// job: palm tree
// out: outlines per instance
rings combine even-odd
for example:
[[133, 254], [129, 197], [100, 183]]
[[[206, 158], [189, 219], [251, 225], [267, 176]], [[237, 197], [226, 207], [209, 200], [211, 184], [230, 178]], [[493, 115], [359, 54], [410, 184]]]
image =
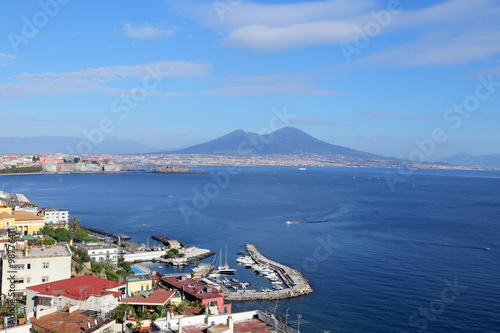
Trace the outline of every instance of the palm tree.
[[81, 221], [75, 216], [74, 216], [72, 217], [71, 218], [69, 224], [70, 231], [72, 231], [72, 237], [71, 244], [74, 244], [74, 236], [77, 230], [81, 225]]
[[81, 226], [81, 222], [76, 216], [72, 216], [69, 223], [70, 230], [74, 233], [76, 233], [77, 229]]

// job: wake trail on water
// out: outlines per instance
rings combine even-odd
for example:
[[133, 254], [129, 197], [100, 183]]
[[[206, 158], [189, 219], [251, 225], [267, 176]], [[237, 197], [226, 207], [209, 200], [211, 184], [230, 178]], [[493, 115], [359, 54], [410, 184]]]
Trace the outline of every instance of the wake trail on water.
[[323, 218], [317, 220], [301, 221], [288, 221], [285, 223], [290, 224], [307, 224], [328, 223], [334, 223], [338, 222], [338, 217], [342, 216], [349, 212], [352, 205], [350, 204], [346, 204], [340, 208], [340, 210], [334, 213], [325, 215]]

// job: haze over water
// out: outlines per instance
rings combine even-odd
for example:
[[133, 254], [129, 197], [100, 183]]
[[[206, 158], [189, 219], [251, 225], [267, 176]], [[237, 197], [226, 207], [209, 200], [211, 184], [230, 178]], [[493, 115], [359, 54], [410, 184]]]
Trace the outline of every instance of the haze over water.
[[[420, 171], [396, 185], [395, 191], [391, 191], [384, 177], [387, 170], [371, 169], [309, 168], [305, 171], [282, 167], [253, 167], [231, 176], [228, 186], [221, 188], [186, 222], [179, 209], [180, 205], [194, 208], [193, 199], [198, 190], [203, 193], [206, 184], [216, 184], [210, 174], [166, 175], [144, 173], [2, 176], [0, 180], [6, 191], [25, 194], [40, 207], [64, 208], [80, 218], [85, 225], [133, 236], [133, 240], [145, 243], [148, 236], [160, 234], [216, 252], [228, 243], [230, 265], [236, 268], [235, 254], [248, 243], [254, 244], [266, 256], [300, 270], [309, 281], [315, 292], [307, 296], [279, 302], [278, 312], [281, 316], [290, 307], [290, 320], [295, 320], [299, 312], [308, 323], [301, 325], [301, 332], [321, 332], [326, 329], [335, 332], [495, 332], [500, 325], [500, 271], [497, 266], [500, 258], [500, 229], [497, 222], [500, 211], [500, 172], [454, 172]], [[264, 310], [275, 305], [270, 302], [233, 303], [234, 311], [258, 308]], [[213, 175], [226, 169], [222, 167], [202, 167]], [[285, 221], [308, 222], [286, 225]]]

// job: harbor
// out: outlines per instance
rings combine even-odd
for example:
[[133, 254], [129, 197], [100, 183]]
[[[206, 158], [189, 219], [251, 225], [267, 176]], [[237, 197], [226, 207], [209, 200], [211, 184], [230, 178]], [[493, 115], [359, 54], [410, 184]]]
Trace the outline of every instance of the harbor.
[[[296, 297], [309, 294], [313, 292], [307, 280], [296, 270], [267, 258], [260, 253], [255, 246], [251, 244], [246, 244], [245, 249], [258, 267], [246, 265], [246, 267], [254, 267], [260, 270], [262, 275], [271, 279], [271, 283], [276, 284], [274, 290], [270, 289], [265, 289], [260, 291], [244, 289], [234, 291], [224, 288], [227, 301], [242, 301], [265, 300], [276, 300]], [[278, 280], [271, 276], [275, 273], [286, 286], [287, 288], [279, 287]]]

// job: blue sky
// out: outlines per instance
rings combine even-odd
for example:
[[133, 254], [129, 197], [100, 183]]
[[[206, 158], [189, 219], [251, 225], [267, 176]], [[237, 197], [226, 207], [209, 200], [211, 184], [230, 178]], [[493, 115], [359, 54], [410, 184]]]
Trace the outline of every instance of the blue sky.
[[[261, 133], [282, 125], [297, 127], [326, 142], [390, 156], [407, 157], [416, 150], [423, 150], [428, 160], [460, 152], [479, 154], [499, 153], [498, 109], [500, 97], [500, 3], [495, 0], [403, 1], [342, 0], [322, 1], [247, 1], [233, 0], [211, 1], [94, 1], [42, 0], [38, 1], [3, 1], [0, 5], [0, 136], [72, 136], [85, 138], [85, 134], [100, 131], [106, 136], [137, 141], [158, 148], [181, 147], [209, 140], [237, 129]], [[276, 114], [286, 115], [283, 123], [276, 123]]]

